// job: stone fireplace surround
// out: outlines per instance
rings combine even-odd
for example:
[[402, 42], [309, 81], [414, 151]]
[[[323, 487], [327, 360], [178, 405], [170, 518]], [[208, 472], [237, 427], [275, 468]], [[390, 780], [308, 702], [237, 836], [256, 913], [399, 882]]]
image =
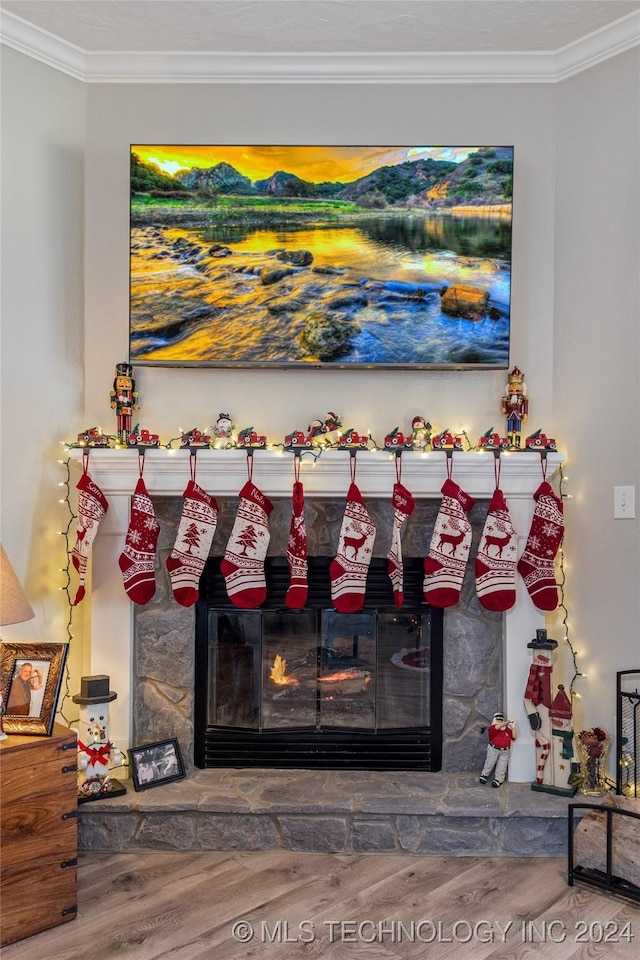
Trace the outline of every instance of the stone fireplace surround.
[[[151, 848], [162, 850], [284, 850], [308, 852], [518, 856], [563, 856], [566, 850], [568, 798], [531, 792], [534, 750], [522, 706], [523, 685], [531, 659], [526, 644], [544, 622], [519, 582], [516, 607], [505, 615], [487, 614], [476, 601], [471, 569], [480, 530], [495, 481], [492, 455], [454, 454], [454, 477], [477, 502], [472, 512], [474, 543], [460, 604], [445, 611], [445, 642], [444, 771], [411, 771], [194, 769], [189, 762], [187, 779], [136, 794], [129, 782], [126, 795], [79, 806], [79, 848], [112, 852]], [[161, 523], [157, 593], [150, 605], [134, 610], [123, 590], [117, 559], [123, 545], [131, 495], [139, 472], [135, 451], [98, 451], [91, 455], [91, 474], [108, 496], [110, 508], [93, 549], [92, 593], [84, 605], [91, 626], [90, 672], [109, 674], [116, 692], [110, 731], [121, 747], [177, 736], [190, 760], [194, 613], [174, 603], [163, 567], [180, 514], [180, 497], [189, 475], [188, 453], [148, 452], [144, 475]], [[484, 754], [485, 736], [479, 732], [501, 695], [503, 709], [520, 721], [521, 736], [514, 747], [508, 781], [499, 791], [478, 784], [478, 761]], [[302, 463], [302, 478], [310, 515], [317, 509], [330, 515], [331, 536], [336, 538], [349, 478], [348, 455], [326, 452], [317, 465]], [[247, 474], [245, 452], [199, 452], [198, 480], [221, 504], [220, 530], [211, 553], [219, 549]], [[532, 494], [541, 480], [539, 457], [522, 453], [503, 458], [502, 483], [521, 542], [526, 537], [533, 510]], [[429, 531], [446, 474], [444, 453], [403, 455], [403, 480], [419, 499], [415, 514]], [[386, 453], [359, 454], [357, 480], [369, 506], [384, 519], [377, 550], [382, 552], [395, 466]], [[256, 452], [254, 479], [285, 516], [293, 475], [290, 455]], [[407, 527], [404, 545], [407, 556], [413, 535]], [[550, 476], [562, 457], [549, 457]], [[274, 523], [273, 547], [282, 534]], [[134, 686], [134, 670], [142, 675]]]
[[[164, 559], [172, 546], [181, 506], [179, 499], [189, 478], [188, 451], [149, 450], [144, 457], [144, 479], [161, 522], [156, 594], [150, 604], [135, 611], [123, 590], [118, 561], [126, 532], [131, 497], [138, 477], [138, 456], [135, 450], [98, 450], [91, 450], [89, 472], [110, 503], [93, 546], [89, 610], [90, 648], [84, 672], [108, 674], [119, 698], [111, 704], [110, 731], [114, 743], [124, 750], [134, 744], [178, 736], [189, 770], [192, 764], [192, 708], [194, 613], [174, 603], [164, 569]], [[526, 645], [544, 623], [518, 577], [516, 605], [504, 615], [490, 614], [476, 602], [473, 581], [473, 561], [487, 505], [477, 502], [471, 514], [475, 534], [460, 605], [445, 610], [444, 771], [475, 770], [485, 745], [481, 730], [497, 705], [519, 722], [520, 738], [513, 747], [509, 775], [511, 782], [529, 783], [534, 777], [534, 749], [521, 698], [531, 657]], [[211, 554], [222, 552], [232, 524], [234, 499], [247, 479], [247, 452], [206, 450], [197, 452], [197, 481], [220, 502], [222, 511]], [[536, 453], [501, 453], [501, 481], [522, 551], [533, 512], [532, 496], [541, 481], [540, 455]], [[337, 532], [349, 479], [349, 453], [325, 450], [316, 463], [302, 457], [301, 478], [311, 513], [314, 497], [326, 502], [323, 507], [333, 518], [333, 529]], [[432, 528], [446, 473], [446, 455], [442, 452], [416, 453], [404, 453], [402, 481], [419, 500], [413, 530]], [[393, 457], [383, 451], [358, 453], [356, 481], [372, 511], [381, 510], [376, 555], [385, 555], [389, 504], [395, 473]], [[254, 452], [254, 483], [277, 504], [275, 513], [285, 509], [293, 480], [293, 455], [271, 450]], [[453, 478], [476, 501], [489, 501], [495, 485], [493, 454], [453, 453]], [[282, 543], [287, 525], [282, 523], [272, 534], [271, 554], [283, 553]], [[548, 478], [565, 458], [558, 453], [548, 453]], [[404, 555], [415, 555], [405, 535]], [[83, 452], [74, 449], [70, 455], [80, 463]]]

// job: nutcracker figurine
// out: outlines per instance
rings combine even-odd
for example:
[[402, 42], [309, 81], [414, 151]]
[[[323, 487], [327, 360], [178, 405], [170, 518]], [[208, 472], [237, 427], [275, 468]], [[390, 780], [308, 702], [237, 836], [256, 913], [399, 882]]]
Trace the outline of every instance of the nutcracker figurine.
[[78, 803], [126, 794], [126, 789], [120, 781], [109, 776], [110, 761], [119, 766], [123, 760], [123, 753], [113, 745], [109, 739], [109, 703], [117, 698], [117, 693], [109, 690], [109, 678], [106, 674], [81, 677], [81, 693], [73, 696], [72, 701], [80, 705], [78, 729], [78, 769], [85, 778], [79, 784]]
[[124, 362], [116, 365], [113, 388], [110, 392], [111, 408], [116, 408], [117, 420], [117, 434], [120, 441], [125, 443], [132, 428], [132, 411], [139, 408], [138, 399], [138, 394], [135, 390], [135, 381], [133, 377], [133, 369], [130, 363]]
[[517, 449], [521, 448], [521, 439], [522, 425], [528, 421], [528, 396], [525, 395], [526, 387], [524, 380], [524, 374], [516, 365], [509, 374], [506, 389], [506, 393], [502, 398], [501, 412], [507, 416], [506, 432], [511, 447]]

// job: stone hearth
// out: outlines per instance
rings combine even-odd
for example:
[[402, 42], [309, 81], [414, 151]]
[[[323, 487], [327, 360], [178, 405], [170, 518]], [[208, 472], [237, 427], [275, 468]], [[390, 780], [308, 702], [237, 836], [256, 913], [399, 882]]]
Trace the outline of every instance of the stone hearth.
[[442, 854], [446, 855], [567, 856], [567, 798], [531, 791], [528, 784], [506, 783], [499, 789], [479, 785], [475, 775], [410, 772], [403, 773], [208, 769], [192, 771], [189, 778], [135, 794], [129, 781], [126, 795], [79, 806], [79, 847], [84, 850], [129, 851], [140, 848], [172, 850], [263, 850], [286, 849], [304, 852]]

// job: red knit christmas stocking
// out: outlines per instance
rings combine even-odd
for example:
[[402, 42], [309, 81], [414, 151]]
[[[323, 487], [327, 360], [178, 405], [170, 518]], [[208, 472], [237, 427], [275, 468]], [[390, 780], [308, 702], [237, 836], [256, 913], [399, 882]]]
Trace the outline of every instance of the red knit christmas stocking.
[[307, 539], [304, 514], [304, 494], [302, 484], [298, 481], [299, 469], [299, 457], [295, 459], [296, 479], [293, 486], [292, 507], [292, 514], [287, 551], [287, 560], [291, 576], [290, 584], [285, 599], [286, 606], [292, 609], [300, 609], [304, 607], [307, 600], [308, 591], [307, 570]]
[[396, 471], [397, 481], [394, 485], [392, 500], [394, 512], [391, 546], [387, 556], [388, 562], [388, 573], [391, 580], [395, 605], [399, 610], [402, 606], [404, 601], [404, 577], [401, 536], [404, 523], [414, 510], [416, 501], [412, 494], [402, 484], [400, 480], [401, 464], [401, 458], [396, 456]]
[[558, 604], [558, 590], [555, 578], [554, 560], [561, 543], [564, 532], [563, 506], [561, 499], [556, 496], [550, 484], [545, 479], [534, 494], [536, 505], [525, 549], [516, 567], [524, 579], [525, 585], [534, 604], [539, 609], [545, 611], [555, 610]]
[[195, 482], [195, 457], [190, 457], [192, 464], [192, 477], [183, 494], [183, 509], [175, 543], [172, 551], [166, 562], [170, 577], [173, 593], [176, 601], [186, 607], [193, 605], [199, 597], [199, 582], [211, 546], [217, 523], [217, 502]]
[[497, 612], [506, 611], [514, 605], [516, 599], [515, 582], [517, 551], [517, 534], [512, 525], [507, 505], [502, 491], [496, 486], [488, 511], [475, 562], [476, 592], [480, 603], [485, 609]]
[[119, 565], [122, 572], [125, 591], [133, 602], [144, 605], [153, 597], [156, 588], [154, 566], [157, 541], [160, 528], [154, 512], [154, 508], [143, 480], [141, 471], [134, 493], [129, 524], [124, 549], [119, 558]]
[[424, 562], [425, 574], [423, 586], [425, 600], [435, 607], [448, 607], [458, 602], [470, 549], [472, 537], [472, 528], [467, 516], [475, 501], [460, 488], [451, 478], [449, 467], [449, 476], [441, 489], [443, 497], [435, 524], [428, 555]]
[[71, 554], [72, 563], [79, 575], [80, 581], [73, 605], [79, 604], [85, 596], [85, 585], [88, 557], [100, 523], [108, 509], [108, 503], [101, 490], [93, 481], [88, 473], [88, 455], [84, 454], [83, 459], [83, 473], [77, 485], [79, 493], [78, 506], [78, 519], [76, 541]]
[[234, 605], [243, 608], [253, 608], [261, 605], [266, 600], [266, 582], [264, 570], [264, 561], [270, 539], [269, 518], [273, 505], [268, 499], [252, 482], [251, 477], [240, 491], [240, 503], [234, 524], [220, 568], [226, 582], [227, 595]]
[[344, 613], [356, 612], [362, 608], [365, 597], [367, 573], [373, 551], [376, 529], [370, 517], [358, 487], [353, 483], [354, 469], [352, 465], [352, 481], [348, 491], [345, 512], [341, 527], [337, 557], [330, 563], [331, 597], [336, 611]]

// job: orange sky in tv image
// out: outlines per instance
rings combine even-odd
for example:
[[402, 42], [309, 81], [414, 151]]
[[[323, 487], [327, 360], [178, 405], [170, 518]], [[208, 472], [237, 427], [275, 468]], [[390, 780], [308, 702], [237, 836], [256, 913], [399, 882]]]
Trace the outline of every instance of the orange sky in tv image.
[[407, 160], [428, 159], [462, 161], [479, 147], [393, 147], [295, 146], [208, 146], [132, 145], [132, 150], [145, 162], [156, 164], [163, 172], [173, 175], [179, 170], [212, 167], [221, 162], [226, 162], [253, 181], [267, 178], [277, 171], [291, 173], [309, 182], [338, 181], [347, 183], [366, 175], [383, 165], [393, 165]]

